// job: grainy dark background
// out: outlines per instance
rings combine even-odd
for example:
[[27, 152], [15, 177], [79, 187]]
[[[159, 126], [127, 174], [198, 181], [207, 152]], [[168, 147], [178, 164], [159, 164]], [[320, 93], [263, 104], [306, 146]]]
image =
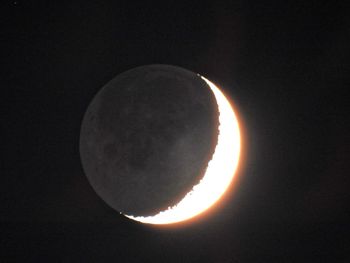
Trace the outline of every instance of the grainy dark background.
[[[0, 99], [2, 140], [1, 145], [0, 224], [0, 261], [57, 261], [110, 262], [346, 262], [350, 261], [349, 222], [348, 210], [350, 181], [349, 170], [348, 99], [345, 94], [349, 84], [349, 4], [345, 1], [233, 1], [229, 4], [196, 2], [182, 4], [176, 1], [166, 1], [161, 5], [122, 3], [118, 1], [5, 1], [0, 4], [1, 95]], [[246, 158], [240, 171], [240, 179], [235, 190], [216, 213], [186, 228], [161, 230], [140, 225], [123, 218], [110, 208], [94, 193], [83, 173], [79, 157], [79, 134], [82, 117], [91, 99], [102, 86], [116, 75], [133, 67], [155, 63], [173, 64], [200, 73], [221, 86], [225, 92], [233, 98], [244, 122], [246, 133]]]

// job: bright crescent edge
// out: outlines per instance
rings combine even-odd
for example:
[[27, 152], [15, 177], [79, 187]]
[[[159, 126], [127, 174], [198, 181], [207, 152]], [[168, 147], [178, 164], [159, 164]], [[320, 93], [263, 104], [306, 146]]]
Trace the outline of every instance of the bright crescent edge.
[[217, 102], [219, 114], [219, 128], [218, 141], [212, 158], [209, 162], [204, 176], [196, 186], [176, 205], [158, 213], [152, 216], [139, 216], [123, 215], [129, 218], [143, 223], [154, 224], [172, 224], [190, 219], [202, 213], [216, 203], [226, 191], [230, 185], [235, 175], [238, 165], [240, 155], [241, 141], [238, 121], [233, 109], [227, 99], [217, 86], [207, 79], [197, 74], [206, 82], [214, 94]]

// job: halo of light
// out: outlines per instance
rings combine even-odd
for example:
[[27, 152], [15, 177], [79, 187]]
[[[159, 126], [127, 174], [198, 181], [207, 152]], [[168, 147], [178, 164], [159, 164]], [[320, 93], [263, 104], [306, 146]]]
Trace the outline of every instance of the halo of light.
[[217, 86], [202, 76], [198, 75], [206, 82], [216, 98], [219, 114], [218, 141], [212, 158], [209, 162], [205, 174], [198, 184], [194, 186], [190, 192], [176, 205], [158, 213], [152, 216], [139, 216], [125, 215], [126, 217], [143, 223], [156, 224], [171, 224], [187, 220], [200, 214], [215, 204], [226, 191], [234, 177], [238, 164], [240, 155], [241, 141], [238, 121], [233, 109], [227, 99]]

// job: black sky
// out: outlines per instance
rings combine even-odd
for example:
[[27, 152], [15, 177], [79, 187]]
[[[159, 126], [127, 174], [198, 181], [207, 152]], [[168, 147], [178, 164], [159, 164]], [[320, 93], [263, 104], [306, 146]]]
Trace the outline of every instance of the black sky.
[[[349, 165], [348, 98], [346, 94], [349, 83], [349, 3], [333, 1], [233, 1], [229, 4], [196, 2], [182, 4], [176, 1], [167, 1], [162, 5], [121, 3], [117, 1], [19, 1], [3, 1], [0, 5], [1, 110], [2, 152], [0, 195], [1, 208], [0, 213], [0, 261], [13, 260], [39, 261], [45, 259], [64, 262], [110, 262], [343, 262], [350, 261], [349, 222]], [[217, 212], [196, 224], [179, 229], [159, 229], [143, 226], [124, 219], [102, 201], [91, 188], [82, 170], [79, 154], [79, 133], [83, 115], [91, 99], [105, 83], [120, 73], [137, 66], [155, 63], [176, 65], [202, 74], [219, 85], [234, 100], [244, 122], [246, 143], [246, 158], [241, 167], [237, 186]]]

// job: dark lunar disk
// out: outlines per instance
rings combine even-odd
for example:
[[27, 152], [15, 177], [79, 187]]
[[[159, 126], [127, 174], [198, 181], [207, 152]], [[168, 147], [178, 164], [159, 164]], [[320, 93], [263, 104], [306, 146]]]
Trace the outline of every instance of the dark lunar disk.
[[113, 208], [123, 213], [136, 216], [152, 215], [178, 203], [202, 178], [215, 149], [218, 133], [218, 109], [215, 98], [209, 87], [199, 76], [192, 72], [178, 67], [165, 65], [151, 65], [135, 68], [119, 75], [107, 84], [97, 94], [89, 106], [83, 120], [80, 139], [80, 150], [83, 167], [90, 183], [99, 196]]

